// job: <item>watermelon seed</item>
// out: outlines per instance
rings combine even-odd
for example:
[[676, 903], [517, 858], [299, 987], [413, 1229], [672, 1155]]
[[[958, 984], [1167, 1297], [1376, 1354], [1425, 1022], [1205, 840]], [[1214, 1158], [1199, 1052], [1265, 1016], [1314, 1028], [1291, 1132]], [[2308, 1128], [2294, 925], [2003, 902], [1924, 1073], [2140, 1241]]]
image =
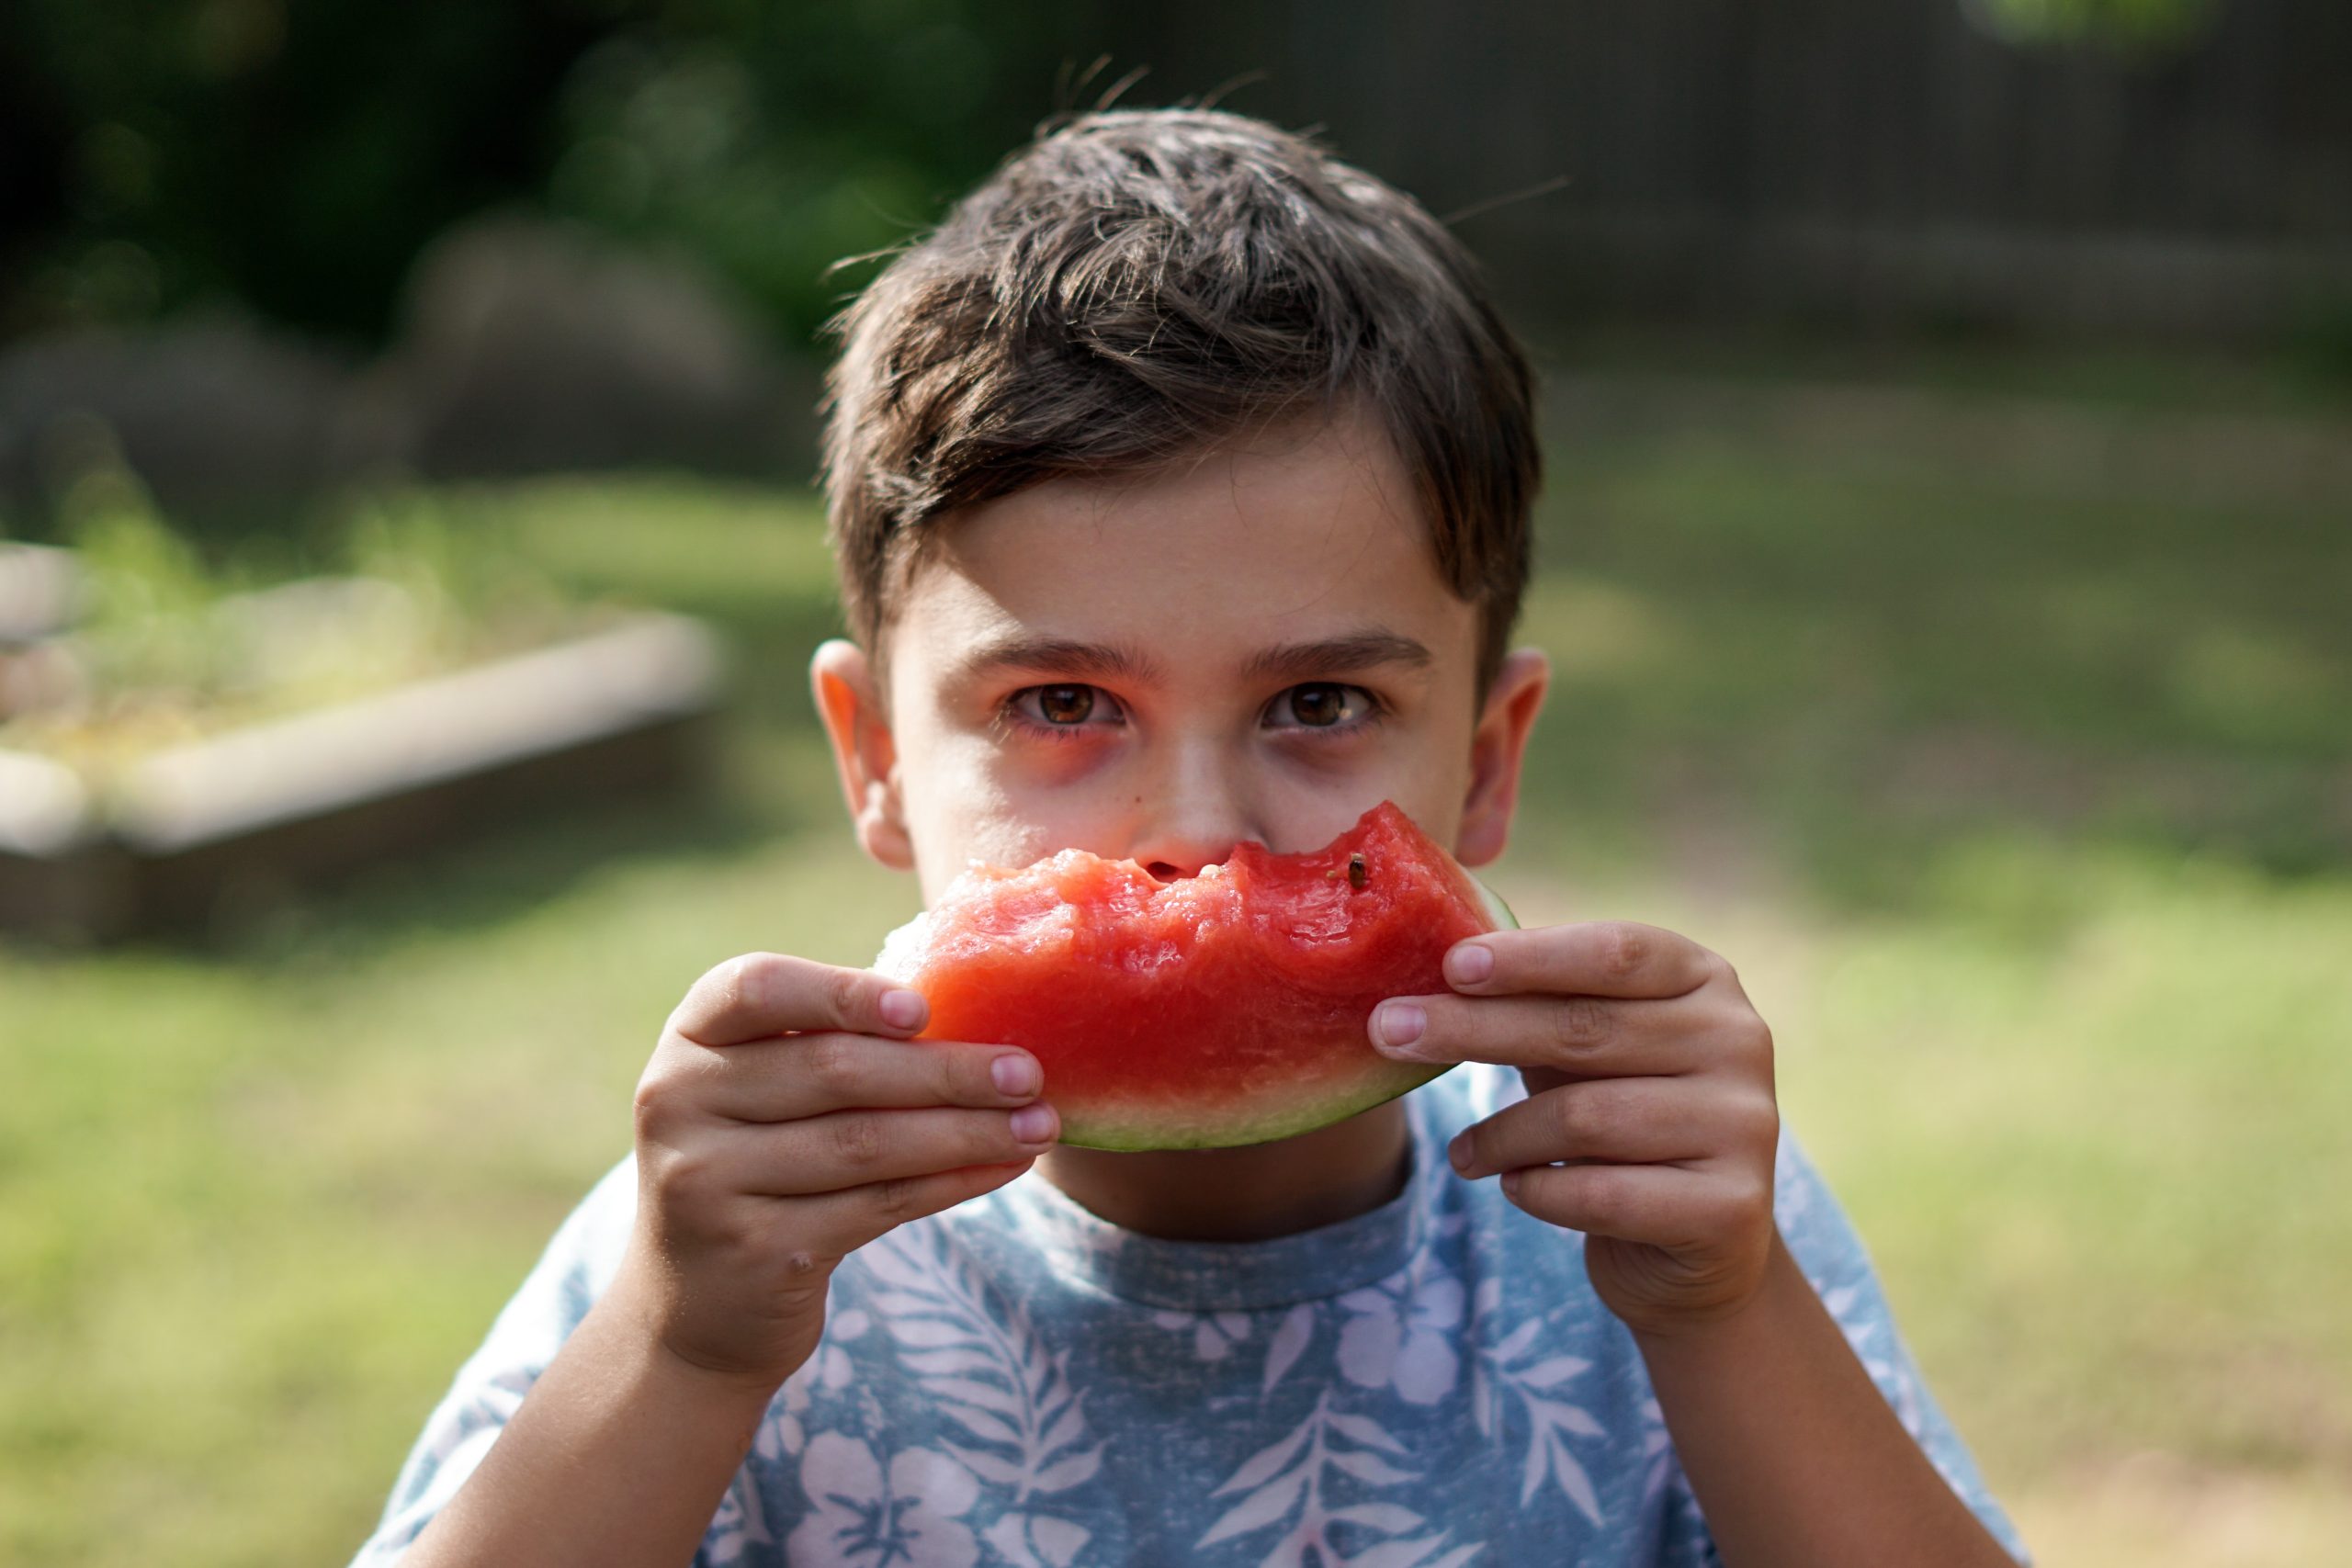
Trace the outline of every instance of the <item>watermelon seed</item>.
[[1368, 884], [1368, 873], [1363, 855], [1360, 852], [1351, 852], [1347, 874], [1351, 888], [1357, 891], [1363, 891]]

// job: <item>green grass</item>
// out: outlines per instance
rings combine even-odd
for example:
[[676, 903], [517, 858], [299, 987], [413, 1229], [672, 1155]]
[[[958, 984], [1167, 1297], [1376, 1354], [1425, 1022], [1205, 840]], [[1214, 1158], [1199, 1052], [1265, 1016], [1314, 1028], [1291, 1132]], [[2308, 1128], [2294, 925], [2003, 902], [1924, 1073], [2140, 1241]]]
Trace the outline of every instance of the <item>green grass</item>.
[[[2025, 1518], [2086, 1561], [2184, 1562], [2222, 1532], [2244, 1562], [2313, 1562], [2335, 1531], [2327, 1483], [2352, 1463], [2352, 840], [2350, 497], [2290, 508], [2101, 495], [1879, 450], [1794, 460], [1664, 429], [1605, 449], [1559, 443], [1528, 631], [1560, 671], [1502, 889], [1528, 920], [1616, 914], [1671, 923], [1731, 956], [1778, 1035], [1787, 1113], [1864, 1231], [1937, 1392]], [[565, 582], [697, 610], [731, 637], [738, 705], [724, 800], [692, 818], [604, 813], [385, 874], [329, 900], [258, 918], [202, 945], [85, 955], [0, 947], [0, 1562], [89, 1564], [340, 1562], [366, 1531], [424, 1415], [571, 1202], [627, 1145], [628, 1093], [665, 1011], [701, 968], [752, 946], [865, 963], [912, 891], [854, 856], [803, 690], [807, 649], [837, 626], [817, 515], [806, 497], [650, 479], [439, 492], [432, 505], [506, 526]], [[2126, 1540], [2150, 1452], [2176, 1467], [2154, 1494], [2219, 1499], [2203, 1515]], [[2231, 1508], [2280, 1523], [2251, 1539]]]

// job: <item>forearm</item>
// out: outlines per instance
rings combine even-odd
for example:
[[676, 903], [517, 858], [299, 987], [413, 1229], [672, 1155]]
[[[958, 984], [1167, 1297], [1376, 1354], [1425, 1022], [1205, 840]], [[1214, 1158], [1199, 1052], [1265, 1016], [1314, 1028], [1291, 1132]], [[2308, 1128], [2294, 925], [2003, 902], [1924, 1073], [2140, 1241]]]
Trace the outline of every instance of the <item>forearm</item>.
[[1890, 1562], [1968, 1568], [2013, 1568], [2007, 1553], [1936, 1472], [1871, 1381], [1778, 1235], [1764, 1284], [1736, 1315], [1672, 1336], [1636, 1334], [1677, 1451], [1727, 1568], [1876, 1568]]
[[473, 1474], [401, 1560], [402, 1568], [507, 1567], [685, 1564], [701, 1542], [730, 1480], [742, 1463], [773, 1392], [691, 1366], [659, 1343], [634, 1314], [626, 1286], [617, 1283], [576, 1328]]

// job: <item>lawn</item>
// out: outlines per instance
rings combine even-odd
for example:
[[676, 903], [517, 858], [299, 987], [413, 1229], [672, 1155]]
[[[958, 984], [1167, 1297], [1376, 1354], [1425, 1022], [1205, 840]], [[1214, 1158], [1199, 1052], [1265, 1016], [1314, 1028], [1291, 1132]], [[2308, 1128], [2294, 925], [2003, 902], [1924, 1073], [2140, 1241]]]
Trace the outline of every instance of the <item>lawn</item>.
[[[1557, 438], [1527, 632], [1558, 668], [1515, 851], [1495, 879], [1527, 919], [1622, 915], [1671, 923], [1731, 956], [1778, 1036], [1787, 1115], [1864, 1230], [1933, 1385], [2048, 1562], [2319, 1564], [2352, 1528], [2352, 495], [2226, 491], [1865, 441], [1780, 445], [1670, 419]], [[670, 1005], [710, 962], [757, 946], [861, 964], [911, 907], [910, 887], [855, 858], [803, 694], [807, 649], [834, 626], [819, 518], [808, 496], [656, 479], [441, 491], [418, 502], [509, 536], [564, 581], [697, 611], [733, 638], [737, 711], [721, 797], [706, 812], [560, 820], [182, 945], [85, 955], [0, 947], [0, 1558], [25, 1564], [338, 1562], [367, 1531], [419, 1421], [571, 1201], [628, 1144], [628, 1091]]]

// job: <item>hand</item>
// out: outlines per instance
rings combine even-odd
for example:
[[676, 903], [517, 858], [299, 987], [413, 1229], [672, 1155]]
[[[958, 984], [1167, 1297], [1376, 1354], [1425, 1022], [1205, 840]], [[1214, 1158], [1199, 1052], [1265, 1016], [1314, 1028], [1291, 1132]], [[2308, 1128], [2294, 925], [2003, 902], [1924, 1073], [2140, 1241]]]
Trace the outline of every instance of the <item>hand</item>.
[[1529, 1214], [1587, 1233], [1586, 1268], [1602, 1302], [1636, 1331], [1667, 1334], [1737, 1313], [1761, 1286], [1776, 1232], [1772, 1206], [1778, 1122], [1770, 1035], [1724, 959], [1672, 932], [1642, 924], [1609, 922], [1497, 931], [1457, 943], [1445, 961], [1451, 994], [1385, 1001], [1370, 1021], [1373, 1043], [1389, 1056], [1435, 1062], [1475, 1060], [1520, 1066], [1530, 1097], [1464, 1130], [1449, 1151], [1458, 1171], [1470, 1179], [1501, 1173], [1504, 1192]]
[[1058, 1133], [1057, 1114], [1037, 1098], [1043, 1074], [1033, 1055], [1010, 1047], [908, 1040], [928, 1016], [922, 998], [878, 976], [769, 953], [732, 959], [701, 977], [672, 1016], [636, 1092], [639, 1215], [618, 1285], [661, 1345], [694, 1367], [775, 1388], [813, 1352], [823, 1325], [827, 1281], [843, 1256], [892, 1228], [1001, 1186], [1025, 1169]]

